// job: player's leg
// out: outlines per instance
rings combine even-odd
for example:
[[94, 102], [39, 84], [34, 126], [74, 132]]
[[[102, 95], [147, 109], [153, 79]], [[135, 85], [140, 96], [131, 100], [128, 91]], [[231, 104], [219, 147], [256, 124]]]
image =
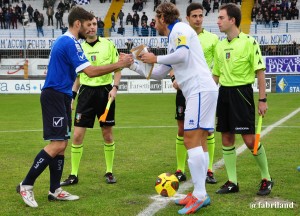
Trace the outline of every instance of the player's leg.
[[228, 180], [224, 185], [222, 185], [220, 189], [215, 192], [221, 194], [237, 192], [239, 191], [237, 180], [236, 167], [236, 152], [234, 144], [235, 140], [235, 134], [230, 132], [231, 130], [231, 125], [234, 125], [234, 121], [231, 117], [231, 113], [235, 112], [234, 106], [229, 106], [232, 102], [230, 101], [231, 97], [231, 88], [228, 88], [221, 86], [219, 90], [219, 95], [217, 104], [217, 108], [216, 115], [218, 119], [216, 129], [217, 131], [221, 132], [222, 140], [222, 147], [223, 157], [226, 169]]
[[[240, 110], [243, 110], [243, 112], [239, 114], [240, 119], [245, 120], [239, 125], [237, 125], [239, 129], [242, 124], [247, 129], [240, 132], [245, 143], [252, 152], [255, 140], [255, 106], [252, 87], [248, 84], [247, 86], [239, 87], [240, 94], [242, 94], [244, 100], [241, 100], [245, 103], [240, 103]], [[259, 167], [261, 174], [261, 185], [257, 195], [268, 195], [271, 191], [273, 184], [272, 180], [269, 173], [268, 166], [267, 158], [264, 147], [263, 145], [259, 144], [258, 149], [257, 155], [253, 156], [255, 160]], [[248, 105], [250, 102], [251, 106]]]
[[64, 181], [60, 183], [62, 187], [63, 186], [73, 185], [79, 182], [78, 174], [80, 163], [83, 153], [83, 142], [86, 130], [86, 128], [93, 128], [94, 123], [96, 114], [92, 106], [91, 105], [91, 101], [93, 101], [93, 97], [95, 93], [94, 89], [87, 86], [81, 86], [79, 93], [75, 114], [74, 121], [74, 128], [73, 141], [71, 147], [71, 174]]
[[206, 179], [206, 183], [214, 184], [217, 183], [217, 182], [214, 176], [213, 169], [214, 154], [215, 148], [215, 138], [214, 133], [209, 133], [207, 139], [208, 156], [207, 156], [209, 161], [208, 165], [208, 169]]
[[[266, 153], [264, 147], [261, 143], [259, 143], [257, 155], [253, 155], [254, 158], [260, 170], [261, 174], [261, 182], [259, 190], [257, 193], [257, 195], [266, 195], [270, 194], [271, 190], [273, 186], [273, 182], [271, 177], [270, 176], [268, 168], [268, 163]], [[255, 140], [255, 134], [243, 134], [242, 136], [244, 141], [248, 148], [252, 151], [253, 149], [254, 144]]]
[[185, 99], [182, 93], [182, 91], [178, 90], [176, 94], [176, 112], [175, 119], [177, 119], [178, 130], [176, 140], [176, 150], [177, 168], [175, 174], [179, 181], [184, 181], [186, 180], [185, 169], [186, 164], [187, 152], [186, 148], [184, 145], [184, 137], [183, 139], [184, 133], [184, 121], [185, 103]]
[[78, 175], [79, 167], [83, 152], [83, 141], [86, 130], [87, 129], [83, 127], [79, 127], [75, 126], [74, 128], [73, 141], [71, 147], [71, 174], [68, 176], [69, 177], [59, 184], [61, 184], [61, 186], [65, 186], [77, 184], [79, 180]]
[[[113, 165], [115, 154], [115, 144], [113, 136], [113, 127], [115, 124], [115, 108], [116, 104], [115, 100], [113, 100], [110, 107], [106, 120], [106, 122], [100, 122], [100, 126], [102, 130], [102, 134], [104, 141], [104, 150], [106, 165], [106, 172], [104, 176], [107, 183], [110, 184], [116, 183], [116, 179], [114, 175], [113, 174]], [[101, 105], [100, 102], [95, 109], [97, 110], [97, 114], [98, 118], [102, 115], [105, 110], [106, 105], [108, 101], [109, 96], [109, 92], [113, 89], [111, 85], [106, 85], [99, 88], [99, 96], [98, 101], [101, 101]]]
[[110, 184], [115, 183], [116, 183], [116, 179], [113, 174], [113, 165], [115, 153], [115, 145], [114, 141], [113, 136], [112, 126], [103, 126], [102, 129], [102, 133], [104, 141], [104, 150], [106, 165], [106, 172], [105, 176], [106, 178], [106, 182]]
[[[184, 135], [184, 142], [187, 149], [188, 155], [188, 163], [194, 186], [193, 192], [189, 202], [185, 206], [184, 208], [178, 211], [181, 214], [188, 214], [193, 213], [197, 211], [201, 208], [210, 204], [210, 199], [206, 192], [205, 183], [207, 169], [208, 165], [208, 161], [205, 155], [205, 151], [207, 151], [207, 141], [208, 131], [214, 131], [214, 124], [216, 104], [218, 92], [205, 92], [189, 97], [187, 101], [185, 114]], [[183, 200], [187, 200], [188, 195], [187, 197]], [[179, 201], [175, 201], [176, 204]]]
[[[57, 129], [60, 130], [56, 135], [58, 140], [52, 140], [49, 145], [45, 146], [45, 151], [49, 153], [53, 158], [49, 164], [50, 176], [50, 188], [48, 196], [48, 200], [51, 201], [56, 200], [60, 200], [64, 201], [66, 200], [70, 201], [79, 199], [79, 196], [71, 194], [65, 191], [60, 187], [60, 183], [63, 171], [64, 165], [64, 154], [68, 143], [68, 139], [70, 139], [72, 121], [71, 116], [71, 100], [68, 95], [63, 94], [64, 99], [64, 103], [60, 104], [64, 107], [57, 109], [62, 111], [61, 115], [57, 115], [58, 113], [54, 116], [64, 116], [62, 120], [62, 127], [65, 130]], [[56, 121], [52, 123], [57, 126], [60, 124], [60, 120]], [[65, 117], [63, 114], [65, 112]]]
[[235, 145], [234, 147], [235, 135], [229, 132], [222, 132], [222, 147], [223, 157], [225, 165], [228, 178], [228, 180], [225, 184], [221, 186], [219, 190], [215, 192], [219, 194], [234, 193], [239, 191], [239, 188], [237, 180], [236, 165], [236, 158], [237, 160]]
[[[38, 205], [34, 198], [33, 190], [33, 186], [35, 181], [38, 177], [45, 169], [49, 164], [50, 174], [50, 188], [55, 190], [60, 187], [59, 184], [60, 178], [63, 170], [64, 158], [64, 151], [68, 142], [64, 139], [70, 138], [65, 135], [69, 134], [67, 130], [70, 123], [68, 120], [69, 116], [66, 110], [66, 99], [64, 94], [57, 92], [51, 89], [45, 89], [41, 94], [41, 102], [43, 119], [44, 137], [45, 140], [51, 140], [49, 144], [42, 150], [38, 154], [35, 159], [33, 164], [24, 180], [17, 187], [17, 192], [21, 195], [23, 199], [26, 204], [32, 207], [37, 207]], [[57, 169], [53, 168], [59, 166]]]

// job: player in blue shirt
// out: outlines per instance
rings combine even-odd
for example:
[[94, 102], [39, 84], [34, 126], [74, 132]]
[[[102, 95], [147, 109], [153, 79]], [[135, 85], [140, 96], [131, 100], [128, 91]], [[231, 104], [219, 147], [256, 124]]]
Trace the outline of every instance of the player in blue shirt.
[[34, 198], [33, 187], [35, 181], [42, 172], [49, 166], [50, 174], [50, 188], [48, 196], [48, 201], [57, 200], [77, 200], [80, 198], [76, 195], [73, 195], [63, 190], [60, 186], [60, 182], [64, 165], [64, 152], [67, 146], [70, 137], [71, 121], [71, 111], [72, 87], [78, 72], [84, 72], [90, 77], [100, 76], [124, 67], [128, 67], [134, 62], [130, 55], [121, 54], [119, 61], [113, 64], [102, 66], [91, 66], [89, 62], [86, 58], [80, 44], [77, 40], [84, 37], [88, 32], [89, 27], [92, 23], [94, 15], [79, 7], [73, 7], [68, 16], [69, 27], [69, 31], [57, 39], [53, 45], [49, 59], [48, 70], [44, 86], [43, 86], [40, 99], [41, 103], [43, 120], [44, 139], [51, 141], [37, 155], [26, 177], [17, 187], [17, 191], [22, 197], [24, 202], [31, 207], [37, 207], [38, 205]]

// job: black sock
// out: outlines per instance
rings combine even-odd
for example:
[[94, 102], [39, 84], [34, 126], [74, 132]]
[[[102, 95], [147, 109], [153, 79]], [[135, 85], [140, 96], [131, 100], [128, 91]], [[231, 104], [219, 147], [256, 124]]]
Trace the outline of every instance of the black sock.
[[25, 185], [34, 185], [35, 180], [36, 180], [41, 173], [42, 173], [52, 160], [52, 158], [44, 149], [39, 152], [34, 160], [33, 164], [24, 180], [23, 180], [22, 184]]
[[50, 175], [50, 192], [53, 193], [54, 193], [56, 189], [60, 187], [60, 181], [62, 176], [64, 164], [64, 155], [57, 155], [57, 156], [53, 158], [53, 159], [49, 165]]

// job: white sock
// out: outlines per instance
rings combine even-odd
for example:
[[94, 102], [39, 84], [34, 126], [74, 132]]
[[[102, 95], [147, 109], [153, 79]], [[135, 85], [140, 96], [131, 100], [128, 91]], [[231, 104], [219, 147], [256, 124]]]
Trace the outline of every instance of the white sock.
[[187, 152], [189, 157], [188, 162], [190, 172], [194, 186], [193, 196], [201, 200], [204, 199], [207, 193], [206, 191], [205, 184], [207, 168], [206, 164], [205, 155], [202, 147], [200, 146], [188, 150]]
[[208, 152], [204, 152], [205, 156], [206, 168], [206, 170], [208, 170], [209, 162], [209, 153]]

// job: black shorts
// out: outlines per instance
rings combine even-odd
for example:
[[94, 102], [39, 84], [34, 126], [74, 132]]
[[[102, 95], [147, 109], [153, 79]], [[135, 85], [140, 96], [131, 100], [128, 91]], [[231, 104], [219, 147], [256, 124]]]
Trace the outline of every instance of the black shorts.
[[184, 120], [184, 113], [186, 108], [186, 104], [185, 97], [184, 97], [182, 92], [181, 90], [177, 90], [176, 97], [176, 110], [175, 119], [180, 120]]
[[70, 139], [71, 127], [72, 123], [71, 114], [71, 102], [72, 98], [65, 94], [54, 90], [50, 88], [44, 89], [41, 93], [40, 100], [42, 109], [43, 127], [43, 136], [45, 140], [65, 140]]
[[[95, 117], [97, 117], [97, 122], [99, 118], [104, 112], [108, 101], [108, 95], [112, 88], [110, 84], [108, 85], [93, 87], [83, 85], [80, 87], [74, 121], [74, 126], [80, 127], [93, 128], [95, 120]], [[115, 100], [111, 104], [106, 120], [106, 122], [100, 122], [100, 126], [115, 126]]]
[[219, 95], [217, 105], [217, 109], [216, 114], [217, 118], [216, 131], [221, 132], [229, 132], [235, 134], [255, 134], [255, 105], [253, 95], [253, 90], [251, 85], [247, 85], [243, 86], [227, 87], [221, 86], [219, 89]]

